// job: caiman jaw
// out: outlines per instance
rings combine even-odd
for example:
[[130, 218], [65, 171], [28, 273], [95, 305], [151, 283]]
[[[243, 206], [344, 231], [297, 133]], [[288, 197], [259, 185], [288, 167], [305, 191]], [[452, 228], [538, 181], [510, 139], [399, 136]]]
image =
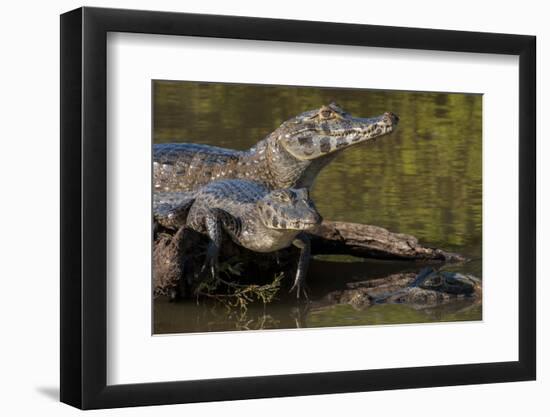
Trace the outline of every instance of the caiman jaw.
[[355, 118], [346, 113], [337, 105], [331, 104], [316, 111], [304, 113], [286, 125], [281, 126], [279, 139], [286, 151], [299, 160], [312, 160], [344, 149], [351, 146], [370, 141], [393, 132], [397, 125], [399, 119], [395, 114], [388, 112], [374, 118]]
[[292, 230], [296, 231], [313, 229], [321, 223], [322, 219], [308, 193], [307, 189], [304, 188], [300, 189], [288, 189], [274, 190], [257, 203], [258, 215], [263, 224], [269, 229], [288, 230]]

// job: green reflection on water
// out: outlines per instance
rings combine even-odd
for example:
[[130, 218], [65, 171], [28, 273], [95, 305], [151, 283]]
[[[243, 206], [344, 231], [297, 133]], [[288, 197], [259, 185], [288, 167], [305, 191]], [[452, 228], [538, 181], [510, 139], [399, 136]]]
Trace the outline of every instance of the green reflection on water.
[[[318, 208], [325, 219], [375, 224], [397, 232], [415, 235], [424, 244], [462, 253], [476, 260], [463, 269], [481, 276], [482, 200], [482, 95], [345, 89], [313, 88], [156, 81], [154, 85], [154, 143], [173, 142], [194, 142], [239, 149], [249, 148], [276, 128], [284, 121], [304, 111], [317, 108], [334, 100], [353, 115], [368, 117], [391, 111], [399, 115], [400, 123], [396, 132], [373, 143], [347, 150], [323, 170], [315, 183], [312, 194]], [[376, 306], [381, 318], [379, 323], [390, 322], [395, 306]], [[350, 322], [359, 317], [358, 313], [346, 309]], [[478, 316], [453, 317], [457, 320], [481, 318], [480, 308]], [[399, 318], [400, 322], [408, 322], [405, 317], [415, 317], [412, 311]], [[329, 317], [322, 325], [332, 325]]]
[[458, 321], [479, 320], [481, 316], [481, 305], [475, 304], [468, 302], [458, 302], [455, 304], [423, 309], [416, 309], [410, 306], [401, 304], [375, 305], [362, 310], [356, 310], [350, 305], [338, 305], [325, 309], [314, 311], [308, 315], [307, 322], [307, 327], [321, 327], [363, 325], [400, 324]]

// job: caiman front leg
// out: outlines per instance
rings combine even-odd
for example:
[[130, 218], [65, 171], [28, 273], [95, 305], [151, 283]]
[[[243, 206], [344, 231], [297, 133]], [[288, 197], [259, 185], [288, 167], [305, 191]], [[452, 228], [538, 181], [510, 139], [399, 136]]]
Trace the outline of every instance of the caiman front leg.
[[218, 208], [214, 208], [208, 210], [204, 218], [204, 222], [207, 234], [209, 237], [210, 241], [207, 248], [206, 258], [203, 266], [201, 270], [201, 274], [209, 269], [211, 274], [214, 279], [218, 279], [218, 258], [223, 239], [223, 229], [234, 234], [240, 231], [240, 222], [227, 212]]
[[303, 293], [305, 298], [308, 299], [307, 293], [304, 287], [308, 268], [311, 255], [311, 246], [309, 238], [305, 235], [301, 234], [293, 241], [293, 245], [301, 249], [294, 283], [289, 292], [296, 290], [296, 295], [299, 300], [300, 294]]
[[213, 210], [208, 210], [204, 218], [204, 224], [209, 240], [205, 261], [199, 275], [203, 275], [206, 271], [210, 272], [212, 278], [216, 280], [218, 277], [218, 258], [220, 249], [222, 242], [222, 231], [220, 221]]

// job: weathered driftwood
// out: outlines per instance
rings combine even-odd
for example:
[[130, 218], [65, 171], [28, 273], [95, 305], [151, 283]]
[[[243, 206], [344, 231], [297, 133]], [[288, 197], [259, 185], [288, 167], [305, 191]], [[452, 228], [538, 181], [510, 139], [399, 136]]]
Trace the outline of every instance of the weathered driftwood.
[[[312, 254], [348, 254], [368, 258], [392, 260], [427, 261], [464, 261], [462, 256], [437, 249], [421, 246], [415, 237], [404, 234], [393, 233], [381, 227], [351, 223], [325, 221], [315, 232], [310, 234], [312, 242]], [[167, 295], [171, 297], [190, 296], [200, 279], [200, 272], [208, 239], [188, 228], [181, 228], [175, 234], [168, 231], [157, 233], [153, 250], [153, 283], [155, 295]], [[240, 279], [256, 283], [266, 283], [272, 280], [275, 273], [292, 271], [296, 266], [299, 251], [293, 247], [274, 253], [256, 253], [238, 246], [225, 239], [220, 256], [220, 263], [237, 258], [243, 272]]]
[[419, 244], [418, 239], [411, 235], [391, 232], [381, 227], [354, 223], [325, 221], [315, 232], [311, 233], [312, 239], [312, 254], [348, 254], [367, 258], [397, 260], [432, 260], [453, 262], [466, 260], [461, 255], [444, 251], [440, 249], [426, 247]]
[[186, 295], [186, 284], [193, 272], [191, 269], [195, 266], [195, 262], [190, 262], [193, 253], [199, 249], [202, 238], [199, 234], [185, 228], [181, 228], [173, 235], [162, 233], [158, 234], [155, 240], [153, 250], [153, 284], [155, 296], [162, 295], [166, 295], [173, 298]]
[[[174, 298], [192, 296], [199, 283], [204, 282], [204, 277], [208, 278], [208, 271], [201, 271], [205, 256], [208, 241], [206, 237], [186, 227], [182, 227], [175, 234], [165, 233], [158, 233], [155, 239], [153, 250], [153, 283], [155, 296], [164, 295]], [[237, 268], [242, 272], [238, 278], [240, 283], [257, 284], [263, 284], [273, 281], [274, 275], [281, 272], [287, 272], [296, 265], [299, 254], [298, 248], [290, 248], [273, 253], [256, 253], [234, 244], [230, 239], [225, 238], [219, 256], [220, 272], [223, 277], [226, 265], [231, 265], [232, 269], [228, 272], [232, 274]]]

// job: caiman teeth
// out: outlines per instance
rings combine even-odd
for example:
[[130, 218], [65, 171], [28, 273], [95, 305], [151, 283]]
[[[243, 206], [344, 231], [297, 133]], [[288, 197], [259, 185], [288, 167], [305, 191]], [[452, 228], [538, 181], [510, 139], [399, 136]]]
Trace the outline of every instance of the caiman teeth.
[[[360, 137], [368, 137], [375, 133], [379, 126], [374, 125], [364, 129], [353, 129], [347, 130], [340, 132], [330, 133], [326, 136], [337, 138], [344, 137], [351, 139], [354, 139]], [[392, 131], [392, 126], [382, 126], [383, 132], [386, 133]]]

